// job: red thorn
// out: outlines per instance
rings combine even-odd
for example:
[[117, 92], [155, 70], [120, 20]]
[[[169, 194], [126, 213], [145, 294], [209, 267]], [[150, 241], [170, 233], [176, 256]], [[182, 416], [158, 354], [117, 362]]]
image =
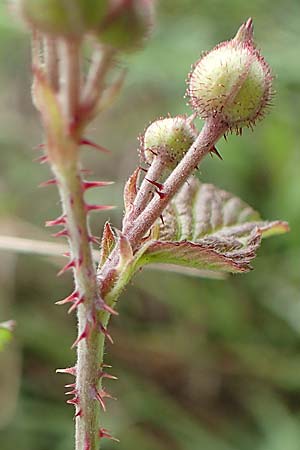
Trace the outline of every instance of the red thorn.
[[95, 387], [94, 392], [94, 398], [99, 401], [100, 404], [104, 412], [105, 410], [106, 412], [106, 406], [104, 400], [104, 398], [108, 398], [114, 400], [116, 400], [117, 399], [107, 392], [105, 390], [101, 389], [98, 391]]
[[84, 145], [89, 146], [98, 150], [106, 153], [110, 153], [109, 150], [100, 145], [93, 142], [88, 139], [84, 138], [80, 140], [80, 145]]
[[111, 375], [106, 372], [100, 371], [99, 376], [99, 378], [105, 378], [114, 380], [118, 380], [119, 379], [115, 376]]
[[66, 401], [67, 404], [78, 405], [79, 403], [79, 399], [76, 395], [75, 397]]
[[214, 146], [210, 149], [210, 153], [211, 155], [214, 154], [221, 160], [223, 160], [223, 159], [221, 155], [218, 151], [216, 147]]
[[74, 414], [74, 419], [77, 419], [77, 417], [82, 417], [83, 416], [83, 412], [81, 408], [76, 412], [75, 416]]
[[156, 188], [156, 192], [159, 196], [161, 200], [162, 199], [166, 197], [166, 194], [162, 192], [157, 189]]
[[76, 383], [72, 383], [71, 384], [67, 384], [66, 383], [65, 388], [71, 388], [76, 386]]
[[77, 393], [77, 389], [74, 389], [70, 391], [65, 393], [65, 395], [73, 395]]
[[94, 211], [110, 210], [115, 208], [115, 206], [109, 205], [90, 205], [86, 204], [85, 207], [87, 212]]
[[69, 296], [62, 300], [55, 303], [57, 305], [63, 305], [67, 303], [72, 302], [78, 299], [79, 294], [77, 290], [74, 290]]
[[72, 260], [64, 266], [57, 274], [57, 276], [61, 276], [62, 275], [67, 271], [73, 268], [75, 268], [76, 264], [75, 260]]
[[106, 304], [104, 300], [102, 298], [98, 298], [98, 299], [95, 303], [96, 309], [108, 312], [113, 315], [119, 315], [119, 313], [113, 309], [113, 308]]
[[114, 342], [111, 336], [107, 330], [107, 328], [105, 328], [101, 323], [99, 326], [100, 332], [104, 334], [105, 337], [109, 340], [111, 344], [114, 344]]
[[83, 413], [82, 409], [79, 409], [74, 416], [75, 420], [78, 416], [80, 419], [83, 415]]
[[83, 185], [84, 189], [87, 189], [99, 187], [105, 187], [114, 184], [114, 182], [110, 181], [83, 181]]
[[89, 242], [93, 243], [97, 245], [100, 245], [101, 241], [101, 239], [95, 236], [90, 235], [89, 238]]
[[68, 251], [66, 252], [65, 252], [61, 255], [65, 257], [70, 257], [71, 255], [72, 254]]
[[117, 400], [116, 397], [113, 396], [103, 389], [100, 389], [99, 394], [100, 394], [102, 398], [109, 398], [107, 399]]
[[156, 182], [147, 178], [145, 178], [148, 182], [156, 187], [160, 190], [163, 190], [164, 186], [163, 184]]
[[48, 186], [57, 184], [57, 180], [54, 178], [53, 178], [39, 184], [38, 186], [41, 187], [46, 187]]
[[36, 162], [42, 164], [46, 163], [50, 160], [49, 159], [47, 155], [43, 155], [39, 157], [34, 159], [33, 162]]
[[76, 376], [76, 368], [75, 366], [73, 367], [62, 369], [56, 369], [56, 373], [70, 374], [71, 375]]
[[62, 215], [56, 219], [48, 221], [45, 222], [45, 226], [48, 227], [56, 226], [60, 225], [64, 225], [66, 223], [66, 219], [65, 215]]
[[90, 331], [90, 328], [88, 323], [87, 323], [83, 331], [77, 338], [72, 345], [71, 348], [72, 349], [78, 345], [83, 339], [87, 339], [89, 335]]
[[106, 412], [106, 406], [102, 397], [98, 391], [96, 391], [95, 394], [95, 399], [98, 400], [104, 412]]
[[146, 173], [148, 172], [148, 169], [146, 169], [141, 166], [137, 167], [140, 168], [138, 169]]
[[56, 233], [52, 234], [52, 237], [68, 237], [69, 235], [69, 233], [67, 229], [64, 229]]
[[119, 315], [119, 313], [111, 307], [105, 303], [104, 304], [102, 307], [103, 310], [110, 313], [111, 314], [117, 316]]
[[69, 314], [73, 312], [74, 310], [78, 308], [78, 306], [84, 302], [84, 296], [81, 296], [81, 297], [76, 300], [78, 301], [75, 301], [73, 305], [69, 308], [68, 313]]
[[108, 430], [104, 428], [100, 428], [99, 433], [98, 431], [99, 438], [106, 438], [112, 440], [116, 442], [120, 442], [119, 439], [116, 438], [111, 435]]

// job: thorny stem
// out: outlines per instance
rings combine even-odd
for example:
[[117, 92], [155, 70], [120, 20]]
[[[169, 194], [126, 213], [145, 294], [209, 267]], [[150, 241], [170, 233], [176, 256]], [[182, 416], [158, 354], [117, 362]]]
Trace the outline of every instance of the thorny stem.
[[82, 336], [88, 326], [91, 330], [87, 338], [80, 340], [77, 346], [76, 383], [76, 391], [75, 396], [79, 402], [75, 410], [79, 414], [76, 418], [76, 449], [80, 450], [84, 449], [85, 442], [88, 438], [90, 445], [90, 450], [98, 449], [99, 440], [97, 433], [99, 426], [99, 406], [94, 397], [94, 389], [99, 388], [99, 371], [103, 356], [104, 336], [97, 329], [99, 317], [95, 317], [98, 322], [94, 323], [93, 311], [98, 297], [98, 290], [95, 271], [89, 239], [90, 233], [88, 227], [85, 203], [83, 197], [82, 183], [75, 163], [66, 168], [53, 168], [57, 178], [59, 190], [69, 236], [69, 245], [71, 253], [71, 261], [75, 261], [74, 273], [75, 289], [78, 294], [78, 299], [83, 298], [83, 303], [77, 307], [78, 325], [78, 336]]
[[154, 158], [152, 163], [140, 187], [133, 205], [132, 212], [127, 218], [123, 228], [124, 234], [129, 229], [131, 225], [146, 207], [153, 194], [154, 188], [150, 181], [154, 181], [155, 182], [159, 180], [162, 174], [164, 167], [164, 162], [159, 158]]
[[[108, 320], [109, 313], [105, 309], [105, 303], [101, 297], [96, 276], [96, 269], [92, 258], [91, 237], [88, 222], [89, 208], [84, 199], [85, 186], [81, 177], [78, 146], [84, 126], [89, 122], [91, 109], [95, 108], [103, 89], [105, 78], [113, 63], [112, 52], [104, 52], [101, 59], [99, 55], [99, 48], [95, 50], [94, 59], [98, 61], [96, 70], [92, 67], [87, 84], [85, 99], [80, 98], [82, 81], [81, 74], [81, 42], [61, 38], [57, 42], [57, 47], [47, 38], [42, 40], [38, 33], [33, 33], [33, 64], [37, 74], [36, 83], [42, 82], [45, 77], [59, 104], [60, 113], [55, 112], [55, 132], [47, 127], [52, 105], [48, 104], [49, 97], [45, 97], [44, 104], [39, 105], [45, 127], [48, 158], [56, 179], [62, 204], [63, 214], [58, 221], [53, 221], [52, 225], [59, 224], [64, 226], [63, 234], [68, 238], [70, 253], [70, 261], [62, 271], [69, 268], [73, 270], [75, 289], [71, 297], [71, 309], [77, 310], [78, 324], [78, 337], [73, 345], [77, 349], [76, 382], [73, 391], [74, 398], [69, 401], [76, 407], [76, 450], [99, 450], [100, 404], [104, 407], [101, 391], [103, 353], [105, 337], [103, 326]], [[57, 64], [57, 54], [60, 60]]]
[[193, 172], [203, 158], [208, 154], [210, 150], [221, 136], [226, 132], [228, 128], [226, 124], [213, 118], [206, 121], [200, 133], [194, 143], [180, 162], [164, 183], [163, 197], [155, 196], [145, 209], [138, 217], [127, 232], [126, 235], [132, 247], [136, 248], [145, 234], [159, 217], [174, 195]]

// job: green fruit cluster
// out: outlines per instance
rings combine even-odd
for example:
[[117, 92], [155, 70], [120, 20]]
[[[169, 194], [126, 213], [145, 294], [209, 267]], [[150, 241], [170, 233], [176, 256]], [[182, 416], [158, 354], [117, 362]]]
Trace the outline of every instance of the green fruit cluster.
[[143, 40], [147, 37], [153, 21], [153, 0], [16, 0], [18, 9], [23, 19], [33, 28], [41, 32], [54, 36], [61, 36], [75, 38], [80, 38], [87, 33], [93, 34], [99, 41], [120, 51], [130, 51], [142, 44]]

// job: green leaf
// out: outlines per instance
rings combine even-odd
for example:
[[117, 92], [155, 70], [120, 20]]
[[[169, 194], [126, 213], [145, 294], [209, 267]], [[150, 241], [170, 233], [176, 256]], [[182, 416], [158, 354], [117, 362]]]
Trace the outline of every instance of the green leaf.
[[250, 263], [255, 256], [261, 242], [261, 238], [288, 232], [288, 223], [281, 221], [270, 222], [262, 220], [257, 212], [237, 197], [210, 184], [202, 184], [195, 178], [191, 178], [174, 198], [163, 214], [164, 223], [160, 225], [158, 240], [146, 242], [147, 247], [136, 264], [140, 266], [151, 263], [173, 264], [196, 269], [223, 272], [240, 273], [249, 271], [251, 267]]
[[0, 351], [2, 351], [2, 350], [7, 343], [9, 342], [12, 337], [12, 333], [15, 326], [15, 322], [11, 320], [9, 321], [0, 323]]

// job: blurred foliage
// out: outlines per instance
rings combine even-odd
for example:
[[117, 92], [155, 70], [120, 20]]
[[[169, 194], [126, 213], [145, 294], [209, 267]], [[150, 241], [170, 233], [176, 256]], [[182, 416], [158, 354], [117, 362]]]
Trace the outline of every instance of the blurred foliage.
[[[205, 280], [172, 274], [146, 271], [138, 275], [120, 301], [120, 316], [112, 320], [111, 331], [116, 344], [107, 346], [107, 361], [119, 378], [119, 382], [107, 382], [108, 387], [120, 400], [109, 405], [103, 424], [121, 439], [120, 445], [104, 441], [103, 449], [138, 450], [300, 450], [300, 284], [299, 277], [300, 179], [299, 123], [300, 109], [300, 20], [298, 0], [253, 0], [247, 3], [240, 0], [166, 0], [161, 2], [156, 32], [146, 49], [128, 58], [129, 72], [125, 88], [118, 102], [93, 124], [90, 135], [113, 151], [109, 157], [83, 149], [84, 165], [94, 168], [97, 179], [118, 180], [112, 189], [90, 192], [91, 201], [100, 195], [103, 202], [114, 203], [119, 207], [110, 217], [114, 225], [118, 225], [122, 214], [122, 186], [137, 163], [136, 137], [149, 121], [168, 112], [174, 114], [189, 111], [183, 98], [187, 72], [203, 51], [233, 36], [241, 22], [250, 16], [254, 18], [256, 39], [274, 70], [277, 93], [271, 113], [253, 132], [246, 131], [243, 137], [231, 136], [217, 145], [225, 161], [207, 158], [201, 169], [200, 178], [238, 195], [271, 220], [280, 218], [290, 221], [291, 233], [264, 242], [252, 273], [223, 280]], [[0, 450], [71, 450], [73, 446], [73, 410], [64, 403], [63, 385], [70, 379], [55, 374], [55, 368], [72, 364], [75, 358], [70, 346], [75, 336], [75, 319], [53, 303], [71, 290], [71, 278], [57, 279], [52, 261], [33, 256], [19, 256], [13, 264], [8, 264], [11, 255], [1, 252], [0, 320], [13, 317], [18, 323], [14, 345], [9, 344], [0, 356]], [[28, 36], [22, 33], [1, 2], [0, 11], [0, 147], [0, 233], [47, 239], [49, 235], [43, 228], [43, 220], [57, 216], [60, 208], [55, 188], [39, 190], [35, 187], [48, 176], [48, 168], [32, 163], [35, 153], [31, 149], [42, 140], [40, 125], [30, 99], [30, 56]], [[105, 214], [93, 216], [93, 229], [99, 234], [105, 218]], [[15, 409], [18, 384], [16, 377], [20, 378], [21, 385]]]
[[0, 352], [4, 347], [11, 339], [12, 335], [11, 331], [3, 327], [2, 328], [0, 323]]

